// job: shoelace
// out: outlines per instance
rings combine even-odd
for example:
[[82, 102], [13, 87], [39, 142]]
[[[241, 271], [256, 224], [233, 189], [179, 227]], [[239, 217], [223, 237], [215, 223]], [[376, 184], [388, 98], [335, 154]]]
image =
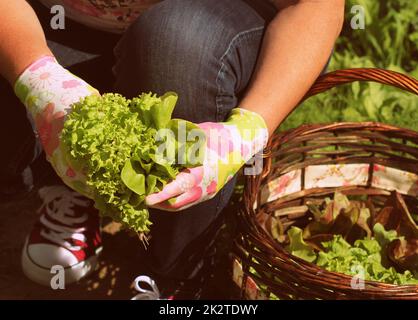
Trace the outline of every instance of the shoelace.
[[[142, 275], [137, 277], [134, 281], [135, 285], [135, 288], [139, 293], [130, 300], [163, 300], [159, 297], [161, 297], [160, 292], [154, 280], [148, 276]], [[150, 290], [146, 289], [142, 287], [141, 288], [141, 283], [146, 284], [152, 289]]]
[[[77, 246], [70, 243], [67, 239], [72, 239], [84, 242], [87, 240], [83, 233], [87, 229], [84, 227], [74, 228], [74, 224], [79, 224], [85, 222], [88, 218], [87, 213], [80, 216], [74, 216], [74, 205], [86, 207], [91, 203], [79, 194], [66, 188], [65, 186], [47, 186], [38, 191], [43, 203], [40, 209], [46, 208], [46, 214], [41, 215], [40, 222], [46, 227], [41, 230], [41, 236], [48, 240], [72, 251], [77, 251], [81, 249], [81, 246]], [[46, 215], [50, 217], [54, 220], [59, 222], [62, 224], [57, 224], [47, 219]]]

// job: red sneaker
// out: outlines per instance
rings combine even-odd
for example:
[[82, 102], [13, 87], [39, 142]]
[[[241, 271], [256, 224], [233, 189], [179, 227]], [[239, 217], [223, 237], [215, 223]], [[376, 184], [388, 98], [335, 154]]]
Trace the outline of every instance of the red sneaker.
[[53, 266], [62, 266], [65, 272], [65, 284], [69, 284], [77, 281], [94, 271], [98, 261], [98, 256], [102, 249], [102, 242], [100, 232], [100, 222], [97, 209], [93, 207], [93, 202], [63, 185], [58, 185], [41, 188], [38, 192], [44, 203], [39, 210], [41, 214], [40, 218], [35, 224], [25, 243], [22, 254], [22, 265], [23, 271], [28, 278], [42, 285], [50, 286], [51, 279], [56, 274], [50, 272]]

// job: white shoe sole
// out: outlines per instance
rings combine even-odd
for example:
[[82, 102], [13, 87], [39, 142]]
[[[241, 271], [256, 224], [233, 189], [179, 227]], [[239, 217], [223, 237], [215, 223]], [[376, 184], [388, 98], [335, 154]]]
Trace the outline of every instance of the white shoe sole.
[[[56, 275], [55, 271], [51, 273], [51, 269], [41, 266], [32, 260], [28, 254], [28, 240], [26, 240], [22, 253], [21, 264], [22, 262], [22, 269], [25, 275], [31, 280], [41, 285], [51, 287], [51, 279]], [[64, 279], [65, 285], [71, 284], [76, 282], [89, 275], [94, 271], [98, 263], [98, 258], [101, 252], [102, 246], [96, 250], [96, 255], [93, 256], [77, 264], [64, 268]]]

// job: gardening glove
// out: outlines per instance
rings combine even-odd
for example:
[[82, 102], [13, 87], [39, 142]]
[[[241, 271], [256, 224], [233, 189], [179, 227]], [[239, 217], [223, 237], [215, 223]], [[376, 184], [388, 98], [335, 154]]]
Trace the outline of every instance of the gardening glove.
[[257, 113], [236, 107], [230, 114], [226, 122], [219, 123], [209, 122], [198, 124], [206, 136], [203, 165], [185, 170], [178, 174], [175, 179], [164, 187], [162, 191], [148, 196], [145, 201], [147, 205], [164, 210], [171, 211], [182, 210], [214, 197], [228, 181], [232, 179], [243, 165], [266, 146], [268, 138], [268, 131], [264, 119]]
[[70, 166], [60, 145], [60, 135], [64, 125], [65, 116], [71, 111], [71, 105], [90, 95], [99, 95], [99, 92], [84, 81], [72, 74], [58, 63], [54, 57], [50, 56], [43, 56], [32, 64], [20, 75], [15, 84], [14, 88], [16, 94], [32, 116], [41, 142], [48, 160], [62, 180], [73, 189], [89, 197], [89, 192], [85, 184], [85, 178], [81, 173], [77, 172]]

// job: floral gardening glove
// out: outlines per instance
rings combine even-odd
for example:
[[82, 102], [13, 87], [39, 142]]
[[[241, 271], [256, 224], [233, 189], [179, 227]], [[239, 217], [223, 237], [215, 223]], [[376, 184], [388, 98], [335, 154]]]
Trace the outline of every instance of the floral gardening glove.
[[53, 56], [44, 56], [33, 63], [20, 75], [15, 84], [15, 92], [32, 116], [34, 121], [42, 144], [48, 160], [62, 180], [71, 187], [83, 194], [88, 196], [89, 193], [84, 183], [85, 179], [83, 175], [73, 170], [66, 160], [65, 155], [60, 146], [60, 135], [64, 125], [65, 116], [71, 111], [71, 105], [90, 95], [99, 95], [99, 92], [81, 79], [73, 75], [59, 64]]
[[169, 211], [175, 211], [182, 210], [209, 199], [213, 198], [226, 183], [233, 178], [243, 165], [266, 146], [268, 138], [268, 131], [264, 120], [261, 116], [254, 112], [239, 108], [234, 108], [230, 114], [226, 122], [218, 123], [210, 122], [202, 123], [198, 125], [205, 132], [206, 140], [204, 158], [202, 166], [188, 169], [178, 174], [175, 180], [166, 185], [162, 191], [148, 196], [146, 200], [147, 205], [157, 208]]

